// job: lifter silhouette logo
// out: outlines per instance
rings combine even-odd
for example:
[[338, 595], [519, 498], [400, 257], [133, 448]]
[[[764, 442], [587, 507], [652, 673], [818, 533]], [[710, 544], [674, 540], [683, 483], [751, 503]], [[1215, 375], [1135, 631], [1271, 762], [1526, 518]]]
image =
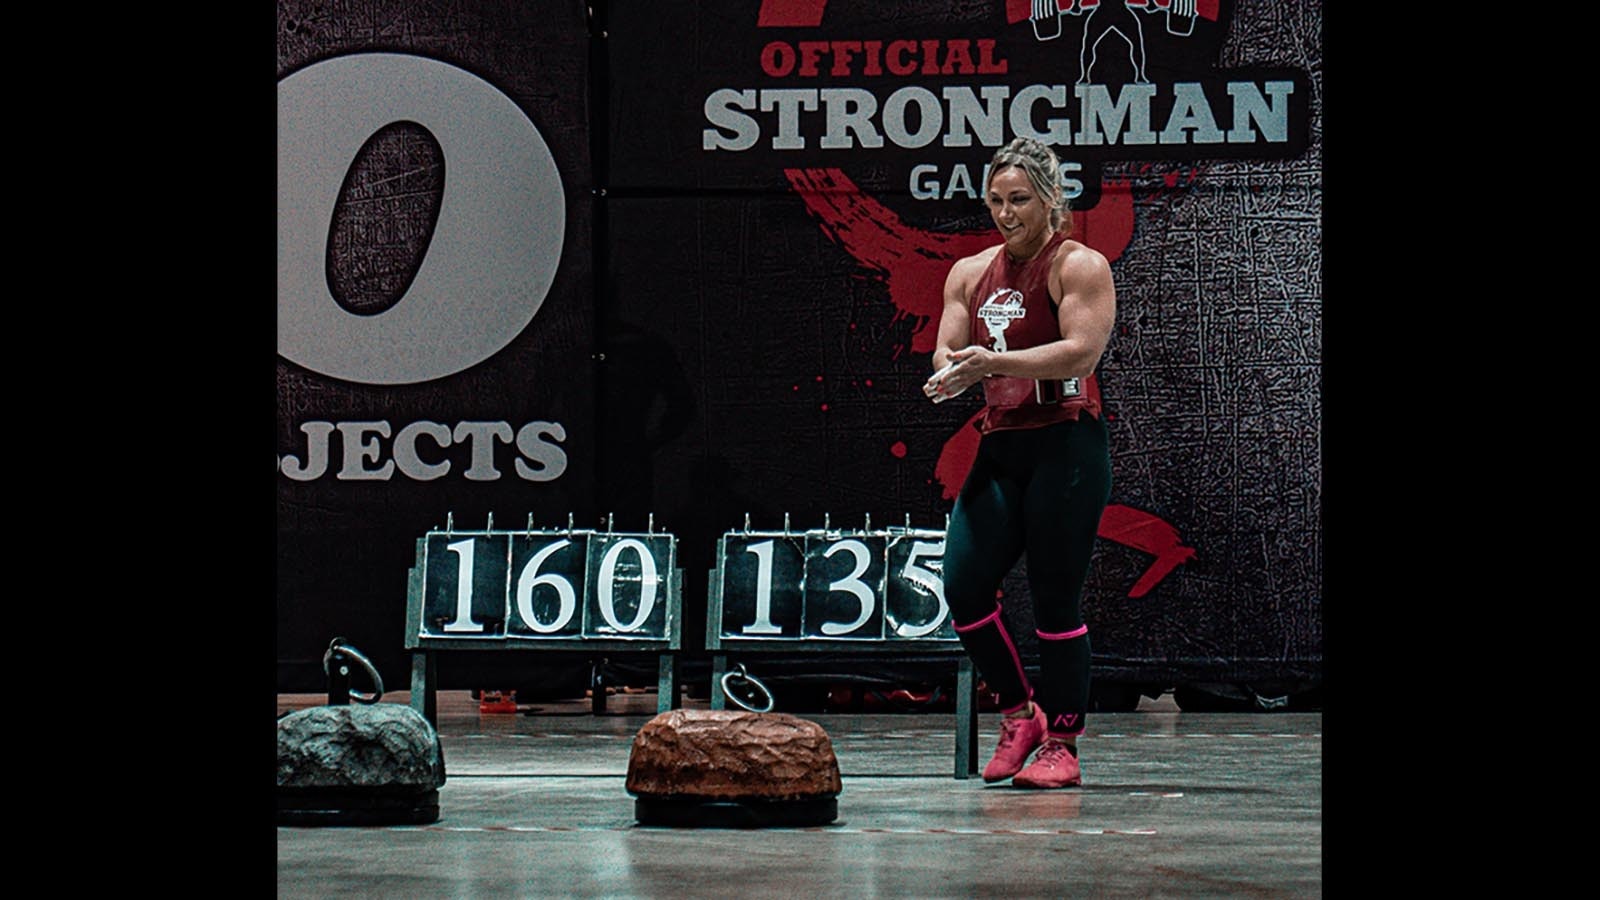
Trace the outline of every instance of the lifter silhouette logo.
[[1119, 42], [1126, 45], [1136, 84], [1149, 84], [1146, 72], [1146, 52], [1142, 21], [1135, 10], [1142, 10], [1147, 13], [1165, 12], [1166, 30], [1173, 35], [1192, 36], [1199, 7], [1204, 7], [1206, 19], [1216, 20], [1217, 0], [1068, 0], [1065, 9], [1055, 0], [1031, 0], [1030, 21], [1036, 38], [1041, 41], [1051, 40], [1061, 37], [1063, 15], [1083, 16], [1078, 84], [1089, 84], [1103, 43], [1110, 43], [1105, 52], [1115, 53]]
[[[885, 73], [929, 76], [956, 74], [1004, 75], [1009, 84], [943, 88], [944, 107], [932, 104], [930, 90], [903, 87], [878, 104], [873, 93], [845, 88], [817, 91], [818, 100], [847, 103], [826, 116], [830, 129], [816, 149], [853, 148], [852, 160], [888, 151], [883, 137], [900, 147], [952, 148], [971, 159], [1019, 134], [1055, 144], [1063, 160], [1062, 182], [1066, 198], [1074, 201], [1075, 237], [1116, 262], [1133, 236], [1133, 199], [1128, 181], [1099, 184], [1099, 164], [1106, 160], [1290, 157], [1305, 149], [1308, 114], [1303, 74], [1284, 70], [1258, 70], [1245, 79], [1223, 82], [1205, 70], [1227, 28], [1223, 0], [998, 0], [1004, 8], [1006, 28], [1027, 27], [1032, 50], [1024, 54], [1017, 41], [808, 40], [795, 42], [796, 74], [811, 53], [811, 75], [873, 76], [862, 85], [880, 84]], [[915, 320], [910, 351], [932, 353], [944, 278], [952, 262], [993, 244], [990, 230], [932, 231], [913, 224], [860, 189], [842, 168], [795, 166], [782, 170], [824, 234], [848, 252], [871, 277], [883, 282], [898, 314]], [[1113, 502], [1103, 513], [1098, 536], [1155, 556], [1127, 593], [1141, 598], [1194, 553], [1171, 524], [1151, 513]], [[969, 419], [945, 443], [934, 470], [946, 500], [955, 496], [975, 458], [978, 435]], [[762, 0], [757, 25], [763, 28], [823, 28], [829, 0]], [[779, 135], [772, 140], [773, 151], [806, 149], [800, 113], [811, 94], [755, 99], [758, 108], [779, 110]], [[935, 165], [912, 168], [910, 194], [917, 199], [979, 198], [987, 171], [975, 178], [957, 163], [943, 189], [916, 181]], [[1003, 345], [1004, 298], [988, 298], [983, 308], [996, 316], [990, 327]], [[873, 140], [867, 106], [885, 108], [883, 136]], [[718, 146], [708, 128], [706, 149], [744, 149], [755, 145], [759, 130], [742, 132], [750, 141], [740, 147]], [[1168, 176], [1167, 188], [1186, 188], [1198, 175], [1198, 166], [1186, 176]], [[903, 109], [919, 103], [923, 126], [912, 131]], [[1176, 71], [1184, 77], [1157, 84], [1152, 75]], [[914, 48], [924, 53], [920, 68], [906, 62]], [[1031, 82], [1037, 74], [1072, 84]], [[890, 67], [898, 43], [900, 68]], [[783, 117], [786, 101], [796, 115]]]

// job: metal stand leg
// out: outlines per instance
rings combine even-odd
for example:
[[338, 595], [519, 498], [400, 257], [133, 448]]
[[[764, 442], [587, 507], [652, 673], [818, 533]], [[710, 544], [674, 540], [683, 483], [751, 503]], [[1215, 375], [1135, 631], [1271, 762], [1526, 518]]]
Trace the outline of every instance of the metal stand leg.
[[411, 706], [436, 728], [438, 724], [435, 663], [432, 653], [425, 651], [414, 651], [412, 655], [411, 694]]
[[662, 653], [658, 662], [658, 714], [679, 708], [679, 683], [676, 653]]
[[954, 777], [962, 781], [978, 773], [977, 724], [977, 696], [975, 670], [970, 658], [962, 658], [959, 663], [956, 693], [956, 721]]
[[714, 654], [712, 658], [712, 665], [710, 691], [710, 708], [714, 710], [721, 710], [726, 709], [726, 698], [722, 691], [722, 679], [727, 670], [727, 656], [723, 654]]

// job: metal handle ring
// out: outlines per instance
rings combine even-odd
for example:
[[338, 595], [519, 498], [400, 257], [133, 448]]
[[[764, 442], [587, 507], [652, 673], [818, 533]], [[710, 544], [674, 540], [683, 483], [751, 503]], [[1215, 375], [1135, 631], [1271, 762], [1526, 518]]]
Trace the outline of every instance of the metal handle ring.
[[343, 638], [335, 638], [330, 644], [323, 658], [323, 667], [325, 675], [330, 675], [330, 661], [336, 652], [357, 662], [365, 671], [374, 686], [374, 692], [366, 695], [352, 688], [347, 692], [352, 699], [364, 704], [373, 704], [378, 702], [384, 692], [383, 682], [380, 675], [369, 659], [353, 647], [343, 642]]
[[[774, 706], [774, 697], [770, 689], [757, 679], [746, 672], [744, 664], [740, 663], [736, 670], [725, 673], [721, 679], [721, 687], [725, 696], [738, 706], [748, 711], [759, 713], [770, 712]], [[765, 701], [759, 708], [736, 694], [730, 687], [730, 682], [736, 679], [751, 685], [765, 697]]]

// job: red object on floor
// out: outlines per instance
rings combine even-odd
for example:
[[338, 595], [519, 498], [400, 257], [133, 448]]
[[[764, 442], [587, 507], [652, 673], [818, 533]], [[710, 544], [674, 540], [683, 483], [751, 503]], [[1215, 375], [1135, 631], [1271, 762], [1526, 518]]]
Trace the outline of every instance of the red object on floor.
[[517, 708], [514, 691], [500, 691], [480, 690], [479, 714], [516, 714]]

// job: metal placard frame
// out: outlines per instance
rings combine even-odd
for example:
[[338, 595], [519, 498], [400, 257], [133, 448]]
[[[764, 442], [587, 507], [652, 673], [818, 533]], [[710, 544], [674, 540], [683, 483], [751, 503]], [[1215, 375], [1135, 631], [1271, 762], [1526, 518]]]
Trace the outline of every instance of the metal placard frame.
[[[664, 712], [679, 705], [680, 685], [678, 657], [682, 647], [682, 571], [676, 565], [677, 537], [670, 533], [651, 530], [644, 533], [574, 528], [570, 520], [566, 528], [534, 529], [531, 520], [525, 529], [494, 529], [492, 516], [484, 529], [456, 529], [448, 518], [444, 529], [432, 529], [415, 541], [415, 563], [408, 571], [407, 606], [404, 647], [411, 652], [411, 706], [433, 723], [437, 725], [437, 652], [482, 651], [582, 654], [590, 657], [609, 652], [658, 652], [658, 712]], [[441, 535], [449, 537], [507, 537], [509, 555], [513, 537], [586, 538], [583, 585], [577, 597], [578, 611], [585, 619], [579, 634], [544, 637], [498, 634], [451, 637], [424, 633], [423, 620], [427, 599], [428, 540]], [[666, 560], [657, 567], [658, 579], [666, 585], [659, 602], [664, 604], [663, 636], [635, 637], [584, 635], [593, 587], [589, 577], [597, 545], [589, 538], [639, 539], [646, 547], [666, 541]], [[592, 696], [596, 713], [603, 709], [603, 692], [597, 688]], [[508, 565], [508, 603], [510, 574]]]
[[[885, 553], [900, 538], [936, 538], [943, 541], [945, 530], [898, 527], [872, 529], [869, 519], [863, 529], [834, 529], [827, 522], [822, 529], [792, 530], [787, 515], [783, 530], [751, 530], [747, 519], [745, 529], [726, 531], [718, 540], [716, 566], [709, 572], [706, 629], [707, 650], [712, 653], [711, 708], [726, 709], [726, 699], [718, 688], [729, 671], [729, 652], [741, 654], [784, 653], [837, 653], [871, 655], [889, 655], [913, 648], [938, 655], [947, 653], [957, 661], [956, 718], [954, 757], [954, 778], [967, 780], [978, 772], [977, 735], [977, 682], [975, 669], [958, 640], [947, 638], [826, 638], [805, 635], [806, 610], [800, 610], [801, 632], [796, 636], [731, 637], [722, 633], [726, 574], [728, 538], [788, 540], [814, 538], [836, 541], [857, 537], [886, 538]], [[880, 604], [887, 600], [889, 580], [894, 577], [885, 560], [884, 580], [876, 596]], [[808, 557], [802, 545], [802, 566]], [[802, 571], [800, 583], [804, 586], [807, 575]]]

